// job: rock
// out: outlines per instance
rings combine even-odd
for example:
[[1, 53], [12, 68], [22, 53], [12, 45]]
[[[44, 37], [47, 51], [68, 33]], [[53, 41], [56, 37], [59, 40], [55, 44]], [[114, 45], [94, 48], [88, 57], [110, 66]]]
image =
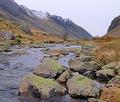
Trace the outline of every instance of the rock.
[[111, 79], [108, 83], [116, 86], [120, 86], [120, 76], [115, 76], [115, 77]]
[[118, 63], [117, 62], [113, 62], [111, 63], [110, 63], [102, 67], [102, 69], [115, 69], [115, 67], [116, 67]]
[[110, 88], [105, 87], [104, 89], [103, 87], [103, 90], [101, 94], [100, 99], [106, 102], [120, 102], [120, 88], [116, 87], [108, 87]]
[[22, 95], [29, 94], [33, 96], [34, 97], [42, 99], [46, 99], [56, 96], [61, 95], [65, 95], [66, 93], [66, 89], [55, 81], [51, 79], [46, 79], [42, 77], [37, 76], [33, 74], [31, 75], [27, 75], [29, 76], [25, 77], [19, 88], [19, 94]]
[[99, 96], [99, 88], [98, 90], [96, 82], [86, 77], [81, 75], [76, 75], [78, 76], [75, 76], [68, 80], [67, 83], [68, 93], [69, 93], [71, 97], [80, 97], [78, 98], [85, 97], [95, 97]]
[[72, 70], [76, 72], [83, 73], [87, 71], [96, 71], [100, 69], [100, 67], [97, 63], [93, 61], [87, 62], [81, 62], [77, 60], [70, 60], [68, 63], [71, 70]]
[[[111, 24], [108, 29], [108, 33], [116, 28], [120, 26], [120, 16], [115, 17], [112, 21]], [[113, 35], [116, 36], [117, 36], [117, 34]], [[112, 35], [111, 33], [110, 37]]]
[[33, 73], [36, 75], [46, 78], [55, 78], [55, 79], [59, 77], [59, 75], [66, 69], [62, 68], [64, 67], [60, 65], [56, 60], [50, 59], [44, 59], [42, 63], [39, 65], [38, 66], [38, 67], [33, 70]]
[[88, 102], [106, 102], [95, 98], [90, 98], [89, 97]]
[[96, 76], [95, 72], [91, 71], [86, 71], [88, 72], [83, 73], [83, 75], [89, 78], [94, 79], [96, 78]]
[[78, 60], [81, 62], [85, 62], [92, 61], [93, 57], [92, 59], [92, 56], [87, 56], [82, 54], [83, 55], [81, 55], [75, 59]]
[[104, 70], [100, 70], [96, 72], [96, 77], [97, 75], [98, 80], [107, 82], [112, 79], [115, 75], [114, 69], [102, 69]]
[[68, 79], [71, 78], [71, 72], [69, 69], [65, 71], [59, 76], [60, 77], [56, 80], [60, 83], [64, 83], [67, 82]]
[[119, 76], [120, 74], [120, 61], [115, 68], [116, 71]]
[[15, 40], [16, 37], [15, 37], [13, 33], [7, 32], [2, 32], [1, 30], [0, 35], [0, 37], [4, 38], [6, 40]]
[[70, 53], [64, 49], [58, 49], [56, 50], [51, 50], [46, 53], [51, 57], [58, 57], [62, 56], [67, 55]]

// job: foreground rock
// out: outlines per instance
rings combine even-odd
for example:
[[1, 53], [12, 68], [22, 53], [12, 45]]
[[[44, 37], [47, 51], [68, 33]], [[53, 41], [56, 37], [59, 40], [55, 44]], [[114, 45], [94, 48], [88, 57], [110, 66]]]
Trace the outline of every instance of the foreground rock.
[[62, 86], [53, 80], [51, 79], [47, 79], [37, 76], [33, 74], [32, 75], [28, 75], [23, 81], [19, 88], [19, 93], [24, 95], [25, 94], [29, 94], [33, 96], [34, 97], [42, 99], [46, 99], [50, 98], [54, 96], [61, 95], [65, 95], [66, 93], [66, 89]]
[[83, 73], [87, 71], [96, 71], [100, 69], [100, 67], [97, 63], [93, 61], [85, 62], [81, 62], [78, 60], [71, 60], [70, 59], [69, 64], [70, 69], [76, 72]]
[[111, 87], [107, 88], [104, 88], [102, 93], [100, 99], [106, 102], [120, 102], [120, 88], [116, 87]]
[[38, 67], [33, 70], [33, 73], [36, 75], [46, 78], [56, 78], [54, 79], [58, 78], [59, 75], [65, 70], [56, 60], [50, 59], [47, 59], [43, 60], [43, 61]]
[[78, 98], [85, 97], [95, 97], [99, 96], [99, 88], [98, 90], [96, 82], [84, 76], [80, 75], [75, 75], [75, 76], [67, 81], [68, 94], [69, 92], [70, 96], [75, 97], [80, 97]]
[[68, 79], [70, 79], [72, 71], [71, 72], [69, 69], [65, 71], [59, 76], [60, 77], [56, 80], [60, 83], [66, 83]]
[[96, 75], [99, 81], [103, 81], [107, 82], [112, 79], [115, 75], [114, 69], [102, 69], [104, 70], [100, 70], [96, 72]]

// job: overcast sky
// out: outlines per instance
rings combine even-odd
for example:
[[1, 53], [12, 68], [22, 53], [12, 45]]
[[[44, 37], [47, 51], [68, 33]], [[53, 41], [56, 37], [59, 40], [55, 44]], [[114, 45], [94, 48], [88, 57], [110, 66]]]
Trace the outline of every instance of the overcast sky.
[[106, 33], [109, 26], [113, 18], [119, 15], [120, 15], [120, 0], [14, 0], [19, 4], [21, 4], [27, 6], [28, 8], [40, 11], [49, 12], [51, 14], [53, 14], [61, 16], [65, 18], [68, 18], [75, 22], [77, 24], [83, 27], [84, 28], [93, 35], [95, 36], [99, 35], [100, 36], [104, 35]]

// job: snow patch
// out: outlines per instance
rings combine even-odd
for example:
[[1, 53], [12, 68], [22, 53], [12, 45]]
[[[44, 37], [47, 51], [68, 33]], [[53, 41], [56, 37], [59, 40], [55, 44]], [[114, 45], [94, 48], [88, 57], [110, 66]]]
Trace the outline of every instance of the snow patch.
[[41, 19], [48, 19], [49, 17], [49, 13], [41, 11], [38, 11], [32, 10], [32, 13]]

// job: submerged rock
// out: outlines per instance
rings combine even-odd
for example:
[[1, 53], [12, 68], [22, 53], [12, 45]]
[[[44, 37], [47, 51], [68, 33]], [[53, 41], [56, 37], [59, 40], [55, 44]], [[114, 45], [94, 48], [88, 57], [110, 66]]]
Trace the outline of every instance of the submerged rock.
[[99, 90], [97, 86], [96, 82], [84, 76], [80, 75], [77, 75], [73, 77], [67, 81], [68, 94], [69, 92], [70, 96], [75, 97], [80, 97], [78, 98], [85, 97], [95, 97], [99, 96]]
[[120, 102], [120, 88], [116, 87], [108, 87], [110, 88], [105, 87], [104, 89], [103, 87], [102, 95], [101, 93], [100, 99], [106, 102]]
[[66, 93], [66, 89], [55, 81], [51, 79], [46, 79], [42, 77], [37, 76], [33, 74], [31, 75], [29, 75], [26, 77], [25, 78], [21, 84], [19, 88], [19, 93], [22, 95], [29, 94], [33, 96], [34, 97], [42, 99], [46, 99], [56, 96], [61, 95], [65, 95]]
[[66, 69], [62, 68], [64, 67], [60, 65], [56, 60], [50, 59], [44, 59], [42, 63], [36, 68], [33, 70], [33, 73], [36, 75], [46, 78], [55, 78], [55, 79], [59, 77], [59, 75]]
[[69, 64], [70, 69], [76, 72], [83, 73], [87, 71], [96, 71], [100, 69], [100, 67], [97, 63], [93, 61], [85, 62], [81, 62], [77, 60], [71, 60], [70, 59]]

